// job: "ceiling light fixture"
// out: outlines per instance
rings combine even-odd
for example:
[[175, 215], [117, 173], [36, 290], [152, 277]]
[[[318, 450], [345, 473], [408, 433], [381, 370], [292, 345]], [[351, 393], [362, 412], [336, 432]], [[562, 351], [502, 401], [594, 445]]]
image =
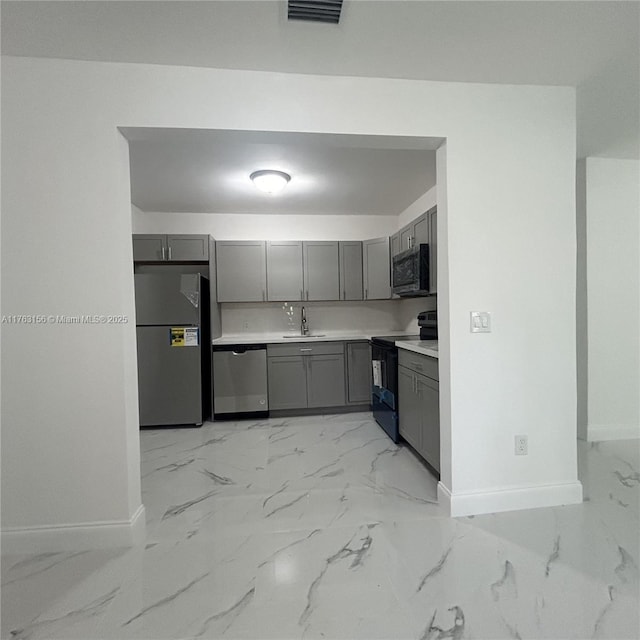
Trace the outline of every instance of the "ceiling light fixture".
[[261, 170], [251, 173], [250, 177], [257, 189], [269, 194], [276, 194], [282, 191], [290, 180], [291, 176], [285, 172], [274, 170]]

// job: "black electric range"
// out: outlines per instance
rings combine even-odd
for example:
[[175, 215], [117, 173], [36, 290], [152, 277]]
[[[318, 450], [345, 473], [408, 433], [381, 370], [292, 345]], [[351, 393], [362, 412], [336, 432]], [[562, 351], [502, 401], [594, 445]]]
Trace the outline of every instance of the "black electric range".
[[420, 335], [391, 335], [389, 336], [375, 336], [370, 339], [373, 375], [372, 398], [372, 411], [375, 419], [383, 429], [396, 444], [399, 440], [398, 409], [398, 350], [395, 342], [411, 340], [420, 340]]

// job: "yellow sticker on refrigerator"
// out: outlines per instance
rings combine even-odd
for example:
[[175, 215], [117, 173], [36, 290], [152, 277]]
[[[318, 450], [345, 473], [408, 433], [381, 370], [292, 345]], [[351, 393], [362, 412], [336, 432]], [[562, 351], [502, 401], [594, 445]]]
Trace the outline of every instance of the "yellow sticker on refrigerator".
[[199, 345], [199, 329], [196, 327], [172, 327], [170, 330], [170, 345], [173, 347], [190, 347]]

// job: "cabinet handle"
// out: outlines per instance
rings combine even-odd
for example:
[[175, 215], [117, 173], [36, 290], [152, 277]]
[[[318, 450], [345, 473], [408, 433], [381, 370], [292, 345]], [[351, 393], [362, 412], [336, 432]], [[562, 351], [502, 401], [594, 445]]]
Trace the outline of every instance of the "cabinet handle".
[[300, 348], [300, 351], [303, 352], [309, 352], [313, 350], [312, 348]]
[[162, 260], [164, 261], [165, 259], [165, 248], [163, 245], [161, 249]]
[[169, 246], [168, 249], [168, 260], [170, 260], [172, 259], [171, 246]]
[[423, 369], [423, 367], [421, 363], [412, 361], [412, 363], [411, 363], [414, 368], [421, 370]]

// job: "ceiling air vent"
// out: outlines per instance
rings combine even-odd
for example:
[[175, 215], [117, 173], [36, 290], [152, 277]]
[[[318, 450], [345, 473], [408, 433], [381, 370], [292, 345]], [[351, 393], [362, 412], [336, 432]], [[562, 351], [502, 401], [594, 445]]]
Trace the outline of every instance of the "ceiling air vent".
[[296, 20], [331, 23], [336, 24], [339, 22], [343, 0], [288, 0], [288, 20]]

